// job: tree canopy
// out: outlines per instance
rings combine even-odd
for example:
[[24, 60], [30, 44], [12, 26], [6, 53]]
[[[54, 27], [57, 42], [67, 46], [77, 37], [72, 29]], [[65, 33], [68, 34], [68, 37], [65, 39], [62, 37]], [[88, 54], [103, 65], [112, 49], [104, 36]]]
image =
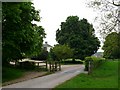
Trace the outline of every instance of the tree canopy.
[[105, 58], [114, 59], [119, 59], [120, 57], [120, 44], [119, 39], [120, 41], [120, 35], [119, 37], [120, 33], [119, 34], [115, 32], [112, 32], [110, 35], [109, 33], [105, 39], [105, 41], [103, 47], [104, 53], [103, 53]]
[[2, 44], [3, 50], [3, 64], [6, 61], [12, 60], [16, 60], [33, 55], [35, 55], [39, 52], [40, 52], [43, 40], [44, 36], [45, 38], [45, 33], [43, 27], [41, 26], [36, 26], [38, 25], [31, 23], [34, 21], [35, 21], [39, 22], [40, 20], [39, 11], [35, 10], [32, 3], [30, 2], [3, 2], [2, 5], [2, 32], [3, 40]]
[[56, 32], [56, 40], [57, 40], [59, 44], [63, 45], [66, 44], [75, 51], [72, 52], [74, 53], [73, 58], [73, 59], [77, 58], [79, 59], [83, 59], [87, 56], [89, 56], [97, 52], [98, 49], [100, 45], [100, 43], [97, 37], [95, 37], [95, 35], [94, 31], [95, 31], [92, 24], [89, 24], [87, 20], [85, 19], [79, 20], [79, 17], [77, 16], [71, 16], [67, 17], [67, 18], [65, 22], [61, 22], [61, 25], [60, 30], [59, 28]]
[[64, 59], [71, 58], [73, 54], [73, 50], [67, 45], [58, 45], [60, 44], [56, 45], [52, 48], [50, 54], [51, 52], [51, 55], [52, 59], [56, 60], [60, 60]]
[[89, 6], [93, 8], [97, 11], [98, 11], [98, 15], [99, 14], [97, 18], [96, 16], [96, 22], [100, 23], [99, 24], [98, 29], [100, 31], [101, 35], [103, 38], [103, 39], [109, 34], [112, 32], [120, 32], [118, 27], [120, 24], [120, 1], [118, 0], [89, 0], [88, 3]]

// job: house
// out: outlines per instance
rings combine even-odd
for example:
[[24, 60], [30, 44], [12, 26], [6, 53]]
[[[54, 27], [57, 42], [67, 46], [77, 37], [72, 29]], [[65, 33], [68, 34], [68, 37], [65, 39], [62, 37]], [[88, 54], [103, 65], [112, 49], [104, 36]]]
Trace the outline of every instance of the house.
[[103, 57], [103, 52], [97, 52], [93, 55], [91, 56], [99, 57], [101, 57], [99, 58]]
[[46, 51], [50, 52], [50, 50], [52, 47], [53, 46], [49, 45], [46, 41], [44, 45], [43, 43], [43, 49]]

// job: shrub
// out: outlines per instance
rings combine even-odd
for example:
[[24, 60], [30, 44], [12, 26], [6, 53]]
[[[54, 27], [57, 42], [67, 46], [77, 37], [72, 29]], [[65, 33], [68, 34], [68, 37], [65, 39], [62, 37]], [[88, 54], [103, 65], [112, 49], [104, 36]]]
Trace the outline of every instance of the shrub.
[[40, 54], [36, 56], [34, 56], [30, 59], [37, 60], [47, 60], [48, 56], [48, 51], [42, 50]]
[[73, 50], [67, 45], [58, 45], [60, 44], [56, 45], [50, 50], [50, 54], [53, 60], [60, 60], [70, 58], [73, 56]]
[[34, 69], [35, 67], [35, 66], [34, 62], [24, 61], [26, 62], [19, 62], [20, 65], [19, 66], [20, 68], [27, 69], [27, 70], [30, 69]]
[[[90, 57], [86, 57], [85, 60], [85, 71], [88, 71], [88, 69], [92, 70], [92, 69], [96, 68], [106, 60], [103, 58], [99, 58], [91, 56]], [[90, 63], [90, 67], [89, 65]]]
[[92, 61], [92, 58], [90, 57], [85, 57], [85, 71], [88, 71], [89, 65], [89, 61]]

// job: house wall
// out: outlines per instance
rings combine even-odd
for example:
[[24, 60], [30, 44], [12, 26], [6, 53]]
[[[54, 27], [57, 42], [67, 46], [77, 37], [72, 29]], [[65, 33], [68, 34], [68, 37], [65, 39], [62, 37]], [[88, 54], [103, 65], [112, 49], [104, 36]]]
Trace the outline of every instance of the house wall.
[[47, 47], [47, 51], [50, 52], [50, 48], [52, 47]]

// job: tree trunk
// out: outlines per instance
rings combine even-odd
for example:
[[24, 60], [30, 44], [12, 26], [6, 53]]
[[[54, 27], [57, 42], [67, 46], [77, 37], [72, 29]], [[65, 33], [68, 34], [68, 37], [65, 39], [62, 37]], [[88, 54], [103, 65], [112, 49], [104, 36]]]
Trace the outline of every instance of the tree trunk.
[[75, 62], [75, 58], [73, 58], [72, 61]]

